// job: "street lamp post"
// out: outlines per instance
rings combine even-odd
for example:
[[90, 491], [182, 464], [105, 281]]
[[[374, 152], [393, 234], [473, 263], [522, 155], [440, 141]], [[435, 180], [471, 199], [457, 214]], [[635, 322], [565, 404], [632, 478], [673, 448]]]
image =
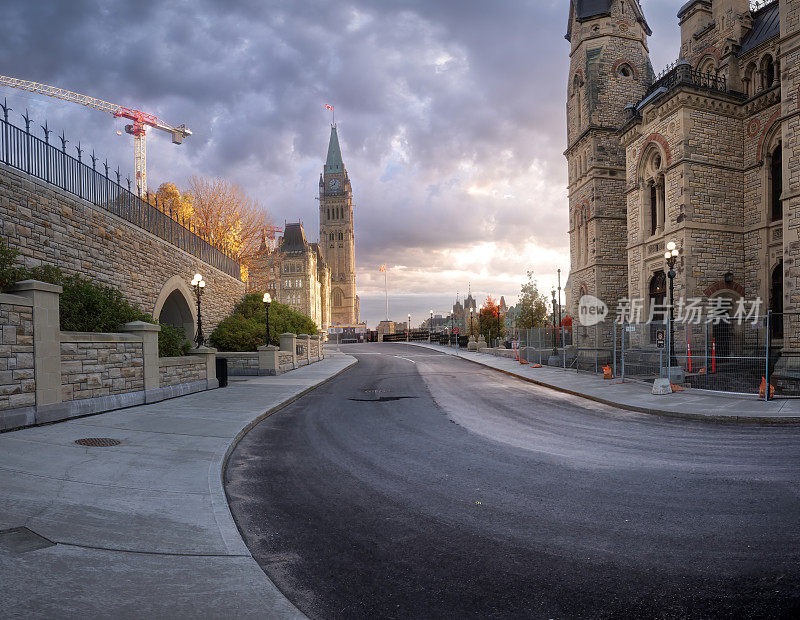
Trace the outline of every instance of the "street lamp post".
[[431, 308], [430, 312], [429, 333], [429, 334], [428, 340], [430, 344], [432, 341], [433, 318], [433, 311]]
[[411, 341], [410, 340], [411, 322], [411, 316], [409, 312], [408, 316], [407, 329], [407, 342]]
[[668, 275], [670, 283], [669, 321], [669, 350], [668, 354], [669, 362], [668, 362], [670, 369], [673, 364], [677, 364], [674, 351], [674, 280], [676, 276], [675, 266], [679, 253], [675, 241], [670, 241], [666, 247], [665, 258], [669, 268]]
[[269, 314], [269, 309], [271, 301], [271, 297], [269, 293], [265, 292], [263, 297], [263, 301], [265, 305], [266, 311], [266, 345], [269, 346], [270, 344], [270, 337]]
[[552, 296], [553, 320], [553, 355], [558, 357], [556, 334], [556, 292], [554, 287], [551, 292]]
[[561, 273], [560, 267], [557, 271], [558, 275], [558, 325], [560, 328], [562, 324], [561, 295], [561, 290], [562, 290], [560, 277]]
[[471, 337], [473, 334], [473, 314], [474, 310], [471, 306], [470, 309], [470, 320], [469, 331]]
[[195, 343], [198, 348], [204, 345], [204, 338], [202, 330], [201, 301], [201, 297], [206, 284], [201, 274], [196, 273], [191, 283], [194, 289], [195, 293], [197, 308], [197, 329], [195, 337]]

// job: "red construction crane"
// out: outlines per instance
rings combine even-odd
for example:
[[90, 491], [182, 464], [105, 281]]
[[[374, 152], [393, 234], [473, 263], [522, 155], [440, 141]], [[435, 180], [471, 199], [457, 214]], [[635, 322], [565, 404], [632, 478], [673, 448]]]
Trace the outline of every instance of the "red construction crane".
[[266, 238], [270, 240], [269, 247], [270, 250], [273, 250], [275, 241], [276, 233], [280, 233], [283, 232], [283, 228], [269, 225], [263, 227], [264, 235]]
[[89, 96], [38, 83], [0, 75], [0, 85], [28, 91], [68, 101], [110, 113], [115, 117], [128, 119], [134, 122], [125, 126], [125, 131], [134, 136], [134, 166], [136, 182], [139, 194], [143, 196], [147, 193], [145, 132], [147, 127], [153, 127], [171, 134], [173, 144], [181, 144], [185, 137], [192, 135], [191, 131], [183, 125], [175, 127], [168, 125], [153, 115], [137, 110], [128, 108], [97, 99]]

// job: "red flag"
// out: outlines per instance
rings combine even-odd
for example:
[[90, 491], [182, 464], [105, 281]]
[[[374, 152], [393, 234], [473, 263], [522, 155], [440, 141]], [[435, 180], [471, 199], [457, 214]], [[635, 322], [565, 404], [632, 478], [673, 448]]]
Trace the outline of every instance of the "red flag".
[[379, 271], [382, 271], [380, 272], [386, 271], [386, 264], [384, 264], [379, 267]]
[[334, 107], [332, 105], [326, 104], [325, 105], [325, 109], [333, 111]]

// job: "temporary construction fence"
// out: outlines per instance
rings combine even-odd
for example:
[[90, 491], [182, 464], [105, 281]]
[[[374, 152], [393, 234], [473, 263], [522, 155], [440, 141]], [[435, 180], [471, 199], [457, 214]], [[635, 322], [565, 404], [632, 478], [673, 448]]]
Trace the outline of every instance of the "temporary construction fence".
[[[800, 319], [800, 314], [771, 314], [739, 322], [731, 321], [687, 323], [675, 321], [671, 331], [667, 322], [631, 323], [601, 323], [591, 326], [574, 325], [570, 328], [545, 327], [518, 331], [515, 335], [518, 341], [519, 357], [526, 362], [559, 367], [565, 370], [583, 371], [601, 374], [606, 366], [617, 380], [653, 381], [656, 377], [676, 376], [669, 368], [681, 368], [685, 385], [693, 388], [767, 396], [766, 385], [771, 383], [777, 396], [800, 396]], [[790, 333], [796, 336], [792, 339], [786, 337]]]

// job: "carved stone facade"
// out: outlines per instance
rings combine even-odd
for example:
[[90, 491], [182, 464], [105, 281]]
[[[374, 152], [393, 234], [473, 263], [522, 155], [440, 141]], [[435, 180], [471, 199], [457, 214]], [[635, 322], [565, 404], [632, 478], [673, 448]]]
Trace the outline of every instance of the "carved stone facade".
[[330, 325], [331, 309], [331, 275], [318, 244], [308, 242], [303, 228], [302, 223], [288, 223], [274, 250], [270, 250], [264, 241], [259, 253], [251, 263], [247, 289], [251, 292], [269, 292], [274, 300], [289, 306], [312, 319], [322, 333], [326, 332]]
[[608, 0], [603, 2], [571, 1], [568, 36], [572, 59], [567, 104], [570, 207], [571, 274], [568, 283], [570, 312], [575, 313], [582, 293], [596, 295], [614, 309], [620, 297], [643, 298], [648, 305], [653, 282], [663, 281], [665, 244], [675, 240], [681, 254], [676, 270], [676, 296], [708, 298], [722, 295], [731, 299], [764, 300], [763, 312], [787, 313], [773, 322], [773, 343], [784, 348], [777, 372], [791, 363], [789, 352], [800, 350], [800, 330], [790, 312], [800, 312], [800, 236], [800, 10], [797, 1], [775, 0], [751, 11], [748, 0], [690, 0], [677, 12], [681, 30], [680, 59], [656, 80], [650, 70], [646, 38], [650, 32], [637, 0]]

